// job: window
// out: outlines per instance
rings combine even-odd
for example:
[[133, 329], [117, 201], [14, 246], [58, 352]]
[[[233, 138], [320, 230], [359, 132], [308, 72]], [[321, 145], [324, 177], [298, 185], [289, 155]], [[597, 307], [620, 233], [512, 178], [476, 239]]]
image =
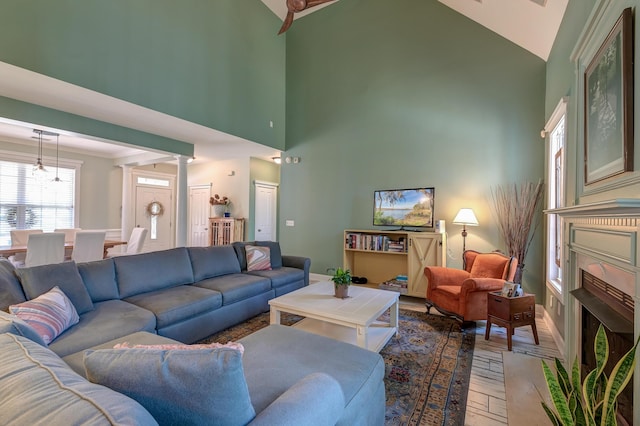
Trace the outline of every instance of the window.
[[34, 177], [32, 172], [34, 159], [19, 155], [8, 155], [0, 152], [0, 210], [0, 245], [11, 245], [10, 231], [14, 229], [41, 229], [46, 232], [59, 228], [75, 228], [75, 198], [77, 174], [79, 170], [79, 164], [66, 164], [58, 168], [58, 176], [61, 182], [56, 184], [51, 183], [56, 175], [56, 167], [46, 164], [47, 174], [41, 179]]
[[[548, 134], [547, 165], [547, 179], [548, 183], [547, 198], [547, 209], [556, 209], [564, 206], [564, 149], [566, 142], [566, 100], [563, 99], [547, 124], [546, 129], [551, 129]], [[546, 249], [547, 257], [547, 265], [546, 276], [548, 285], [560, 295], [563, 291], [562, 276], [562, 218], [556, 214], [548, 214], [547, 219], [547, 245]]]

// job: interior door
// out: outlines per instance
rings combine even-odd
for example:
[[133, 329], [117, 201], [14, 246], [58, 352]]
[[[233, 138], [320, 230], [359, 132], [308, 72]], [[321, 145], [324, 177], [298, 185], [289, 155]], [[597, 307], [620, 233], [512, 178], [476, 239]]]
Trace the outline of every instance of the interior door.
[[211, 192], [209, 185], [204, 186], [194, 186], [189, 188], [189, 235], [188, 246], [198, 246], [202, 247], [208, 245], [208, 223], [210, 208], [209, 200]]
[[[172, 190], [167, 188], [163, 188], [140, 186], [136, 186], [136, 199], [135, 226], [147, 228], [148, 232], [142, 250], [144, 252], [154, 251], [168, 249], [173, 247], [173, 236], [174, 234], [172, 220]], [[162, 211], [158, 214], [150, 214], [147, 207], [154, 201], [159, 202], [162, 207]]]
[[255, 224], [254, 239], [258, 241], [276, 241], [277, 197], [277, 184], [272, 184], [255, 182], [255, 212], [254, 210]]

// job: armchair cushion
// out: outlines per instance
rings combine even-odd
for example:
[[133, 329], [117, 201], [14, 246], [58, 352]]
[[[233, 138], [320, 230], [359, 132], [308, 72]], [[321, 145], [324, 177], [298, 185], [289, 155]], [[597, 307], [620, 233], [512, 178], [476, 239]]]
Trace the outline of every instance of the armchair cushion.
[[472, 277], [485, 278], [504, 278], [508, 269], [510, 259], [503, 255], [498, 253], [482, 253], [477, 255], [471, 267], [470, 274]]

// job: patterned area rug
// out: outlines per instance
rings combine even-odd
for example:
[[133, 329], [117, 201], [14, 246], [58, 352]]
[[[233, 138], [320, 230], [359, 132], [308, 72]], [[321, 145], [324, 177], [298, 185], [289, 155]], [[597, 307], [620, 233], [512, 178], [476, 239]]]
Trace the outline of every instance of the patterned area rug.
[[[445, 317], [400, 309], [400, 335], [391, 339], [381, 352], [385, 362], [386, 418], [385, 425], [463, 425], [464, 421], [475, 338], [475, 332], [461, 330], [457, 322]], [[236, 326], [213, 335], [198, 343], [215, 342], [224, 343], [241, 338], [269, 325], [269, 313], [264, 313]], [[282, 324], [290, 325], [300, 320], [302, 317], [282, 313]]]

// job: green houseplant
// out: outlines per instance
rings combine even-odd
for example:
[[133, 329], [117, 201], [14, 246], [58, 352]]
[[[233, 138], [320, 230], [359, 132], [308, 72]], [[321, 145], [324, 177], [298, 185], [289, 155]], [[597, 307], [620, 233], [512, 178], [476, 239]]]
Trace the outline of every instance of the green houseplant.
[[334, 283], [335, 297], [342, 298], [348, 298], [348, 290], [351, 283], [351, 274], [349, 269], [343, 269], [339, 267], [333, 271], [334, 273], [331, 279]]
[[581, 385], [580, 380], [580, 367], [577, 357], [574, 361], [570, 377], [559, 359], [555, 358], [556, 376], [546, 362], [542, 361], [543, 372], [551, 397], [552, 402], [556, 410], [555, 412], [543, 401], [542, 405], [553, 425], [567, 426], [571, 425], [586, 426], [608, 426], [617, 425], [616, 416], [617, 399], [632, 377], [636, 361], [635, 355], [639, 339], [636, 343], [620, 360], [614, 367], [609, 378], [604, 371], [609, 355], [609, 346], [606, 334], [602, 325], [600, 325], [594, 343], [597, 367], [586, 375]]

